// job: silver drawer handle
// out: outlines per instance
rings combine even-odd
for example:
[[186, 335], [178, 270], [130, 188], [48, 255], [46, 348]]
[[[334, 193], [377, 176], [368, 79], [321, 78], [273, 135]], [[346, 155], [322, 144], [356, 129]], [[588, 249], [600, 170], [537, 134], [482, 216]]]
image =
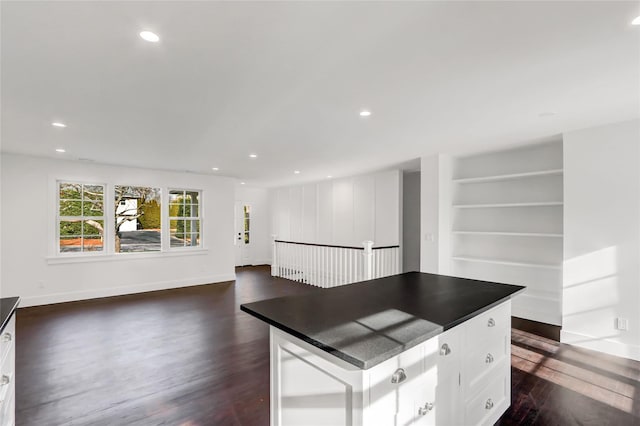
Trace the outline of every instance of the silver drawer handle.
[[495, 320], [493, 318], [489, 318], [487, 325], [489, 327], [494, 327], [495, 325]]
[[427, 414], [432, 410], [433, 410], [434, 404], [432, 403], [426, 402], [428, 403], [425, 403], [424, 407], [419, 407], [418, 414], [422, 416], [426, 415]]
[[451, 350], [448, 344], [446, 343], [445, 343], [441, 346], [439, 354], [442, 356], [446, 356], [450, 354], [451, 352]]
[[490, 397], [486, 402], [485, 407], [485, 409], [489, 410], [493, 408], [494, 404]]
[[485, 359], [485, 361], [487, 364], [491, 364], [494, 360], [494, 357], [489, 353], [488, 353]]
[[2, 375], [2, 377], [0, 379], [0, 386], [4, 386], [9, 384], [11, 381], [11, 377], [7, 375]]
[[393, 374], [391, 379], [391, 383], [399, 383], [403, 382], [406, 378], [407, 377], [404, 369], [400, 368], [398, 368]]
[[2, 341], [4, 342], [8, 342], [12, 341], [12, 334], [9, 332], [2, 334]]

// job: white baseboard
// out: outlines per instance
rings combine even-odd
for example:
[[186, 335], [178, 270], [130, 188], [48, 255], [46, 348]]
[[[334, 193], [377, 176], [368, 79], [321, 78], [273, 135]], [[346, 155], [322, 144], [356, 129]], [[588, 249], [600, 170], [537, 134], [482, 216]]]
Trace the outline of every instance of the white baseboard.
[[575, 333], [562, 330], [560, 336], [560, 342], [589, 349], [621, 357], [640, 361], [640, 345], [631, 345], [613, 341], [602, 338]]
[[269, 259], [257, 259], [259, 260], [254, 260], [252, 263], [253, 266], [266, 265], [271, 265], [271, 260]]
[[61, 293], [57, 293], [39, 296], [21, 297], [19, 307], [26, 307], [91, 299], [139, 293], [151, 291], [171, 289], [205, 284], [225, 282], [235, 280], [235, 273], [229, 274], [221, 274], [209, 276], [190, 278], [191, 279], [177, 281], [173, 280], [139, 284], [128, 286], [123, 286]]

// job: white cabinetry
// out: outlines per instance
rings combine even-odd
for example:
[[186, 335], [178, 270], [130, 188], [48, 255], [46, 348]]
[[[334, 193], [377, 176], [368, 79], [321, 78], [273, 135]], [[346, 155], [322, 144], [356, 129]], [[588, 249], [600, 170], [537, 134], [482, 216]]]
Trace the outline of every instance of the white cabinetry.
[[361, 369], [271, 326], [271, 422], [272, 426], [359, 425], [464, 425], [493, 424], [510, 405], [510, 331], [511, 305], [508, 301], [367, 370]]
[[563, 198], [562, 141], [555, 141], [524, 147], [457, 158], [453, 163], [452, 256], [451, 273], [455, 276], [527, 286], [526, 291], [513, 300], [513, 316], [559, 325], [561, 321], [563, 238]]
[[15, 360], [15, 315], [14, 313], [0, 334], [0, 426], [13, 426], [15, 422], [15, 386], [14, 382]]

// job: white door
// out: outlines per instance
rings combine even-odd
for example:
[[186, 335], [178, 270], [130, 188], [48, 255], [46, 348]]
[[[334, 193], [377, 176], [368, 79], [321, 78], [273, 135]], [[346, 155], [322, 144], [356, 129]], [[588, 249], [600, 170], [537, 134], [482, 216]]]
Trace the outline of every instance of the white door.
[[251, 265], [251, 205], [241, 201], [236, 201], [235, 210], [235, 244], [236, 248], [235, 263], [236, 266]]

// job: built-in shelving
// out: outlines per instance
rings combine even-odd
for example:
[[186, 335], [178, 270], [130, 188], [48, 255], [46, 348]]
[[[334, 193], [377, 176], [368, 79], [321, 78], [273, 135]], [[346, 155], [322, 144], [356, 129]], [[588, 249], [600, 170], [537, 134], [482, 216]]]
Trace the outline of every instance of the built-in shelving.
[[497, 175], [478, 177], [453, 179], [453, 182], [458, 183], [474, 183], [489, 182], [506, 180], [519, 179], [534, 177], [555, 175], [559, 175], [563, 174], [563, 169], [552, 169], [550, 170], [546, 170], [529, 172]]
[[537, 268], [552, 269], [561, 269], [561, 265], [557, 264], [534, 263], [532, 262], [519, 262], [496, 259], [485, 258], [469, 257], [463, 257], [457, 256], [452, 258], [453, 260], [460, 261], [473, 262], [486, 263], [498, 265], [514, 266], [525, 267]]
[[562, 206], [564, 202], [556, 201], [551, 201], [547, 202], [531, 202], [509, 203], [478, 204], [454, 204], [453, 207], [458, 208], [499, 208], [522, 207], [534, 207], [557, 206]]
[[554, 141], [457, 158], [452, 162], [451, 232], [451, 274], [468, 278], [523, 285], [528, 288], [513, 301], [513, 316], [559, 325], [561, 310], [563, 247], [563, 168], [562, 141]]
[[502, 236], [525, 237], [533, 237], [556, 238], [562, 238], [564, 234], [558, 233], [550, 233], [528, 232], [510, 232], [488, 231], [453, 231], [454, 234], [463, 235], [479, 235]]

